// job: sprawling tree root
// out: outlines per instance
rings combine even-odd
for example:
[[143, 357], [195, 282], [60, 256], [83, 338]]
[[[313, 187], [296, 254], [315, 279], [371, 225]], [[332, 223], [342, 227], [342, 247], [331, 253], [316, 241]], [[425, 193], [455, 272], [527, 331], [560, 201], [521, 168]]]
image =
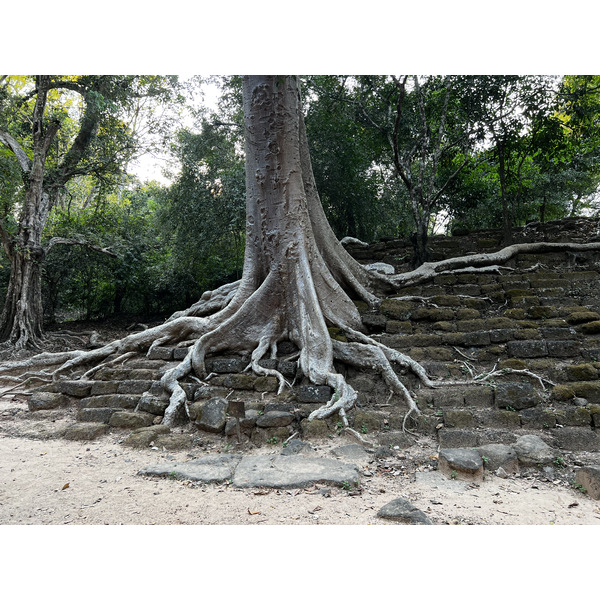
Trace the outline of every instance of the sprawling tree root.
[[[321, 264], [322, 271], [314, 272], [311, 265], [322, 260], [305, 248], [305, 258], [296, 261], [293, 292], [286, 293], [286, 278], [278, 277], [273, 270], [260, 285], [229, 284], [214, 295], [205, 295], [203, 303], [219, 297], [222, 308], [213, 313], [214, 305], [205, 312], [212, 313], [208, 317], [190, 316], [173, 316], [164, 324], [136, 333], [93, 350], [56, 353], [43, 353], [21, 361], [6, 362], [0, 365], [0, 380], [19, 384], [27, 380], [45, 383], [52, 377], [55, 381], [62, 377], [91, 379], [99, 369], [124, 361], [140, 352], [166, 344], [191, 344], [188, 354], [182, 362], [164, 374], [160, 382], [171, 397], [163, 422], [171, 426], [179, 410], [187, 406], [185, 393], [179, 382], [188, 375], [206, 376], [204, 361], [206, 356], [226, 352], [252, 352], [249, 368], [257, 375], [274, 376], [279, 381], [278, 394], [291, 384], [277, 371], [262, 367], [259, 363], [264, 356], [275, 357], [278, 341], [291, 340], [300, 348], [298, 363], [303, 373], [315, 384], [330, 385], [334, 391], [330, 402], [310, 413], [309, 420], [327, 418], [337, 413], [345, 426], [350, 431], [347, 413], [354, 407], [357, 393], [333, 367], [334, 360], [359, 368], [379, 373], [391, 390], [403, 400], [408, 409], [404, 421], [420, 412], [410, 393], [394, 370], [393, 365], [409, 370], [428, 388], [456, 385], [483, 384], [493, 377], [509, 374], [507, 370], [471, 375], [470, 379], [447, 381], [432, 380], [421, 365], [409, 357], [374, 340], [360, 331], [360, 319], [352, 304], [343, 300], [343, 291]], [[522, 244], [504, 249], [503, 259], [530, 252], [569, 250], [586, 251], [600, 250], [599, 244], [544, 244], [541, 248], [539, 244]], [[342, 328], [350, 342], [341, 342], [330, 338], [327, 325]], [[527, 375], [543, 383], [554, 384], [528, 371], [511, 370], [510, 374]], [[468, 256], [473, 263], [487, 263], [492, 255], [485, 254]], [[13, 375], [17, 370], [46, 368], [46, 370]], [[427, 270], [439, 274], [438, 263], [428, 263]], [[454, 273], [446, 261], [441, 261], [443, 272]], [[88, 368], [82, 374], [72, 375], [83, 368]], [[417, 279], [406, 276], [411, 285]], [[341, 298], [339, 305], [333, 298]]]
[[[348, 412], [356, 404], [357, 392], [334, 367], [334, 360], [379, 373], [391, 390], [404, 400], [408, 409], [404, 421], [420, 410], [393, 367], [410, 370], [427, 387], [484, 383], [485, 378], [458, 381], [433, 381], [417, 361], [370, 338], [364, 333], [361, 318], [351, 297], [367, 302], [372, 309], [378, 308], [379, 295], [428, 281], [441, 273], [468, 272], [491, 272], [521, 253], [573, 250], [577, 251], [600, 250], [600, 244], [518, 244], [494, 253], [469, 256], [425, 264], [410, 273], [388, 276], [365, 269], [348, 254], [328, 225], [314, 183], [297, 87], [294, 78], [261, 77], [245, 79], [247, 226], [245, 259], [242, 279], [205, 294], [193, 307], [175, 314], [165, 323], [91, 350], [52, 354], [47, 352], [23, 361], [1, 364], [0, 375], [12, 375], [11, 371], [44, 367], [56, 379], [63, 377], [91, 379], [100, 368], [126, 360], [135, 353], [166, 345], [189, 347], [185, 359], [164, 374], [160, 382], [171, 398], [162, 423], [171, 426], [180, 410], [187, 409], [186, 395], [180, 382], [186, 377], [206, 378], [205, 357], [225, 352], [251, 353], [249, 369], [257, 375], [277, 377], [279, 394], [289, 384], [280, 372], [263, 367], [260, 362], [265, 356], [276, 357], [278, 343], [287, 339], [299, 348], [298, 367], [313, 384], [333, 387], [331, 401], [309, 414], [309, 420], [327, 418], [337, 413], [349, 432]], [[341, 328], [349, 342], [332, 341], [327, 327]]]

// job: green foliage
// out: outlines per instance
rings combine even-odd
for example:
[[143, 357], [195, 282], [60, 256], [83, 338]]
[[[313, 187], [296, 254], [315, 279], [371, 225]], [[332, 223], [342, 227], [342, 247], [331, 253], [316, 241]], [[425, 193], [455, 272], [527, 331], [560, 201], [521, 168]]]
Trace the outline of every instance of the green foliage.
[[133, 185], [124, 189], [120, 198], [115, 193], [96, 202], [93, 210], [86, 209], [73, 200], [68, 207], [55, 209], [49, 221], [45, 234], [47, 240], [57, 237], [88, 242], [101, 248], [108, 247], [118, 258], [98, 252], [86, 245], [57, 245], [48, 253], [43, 275], [46, 315], [51, 321], [59, 310], [62, 318], [69, 317], [97, 318], [120, 313], [146, 314], [164, 312], [173, 308], [172, 299], [165, 293], [163, 271], [168, 259], [168, 251], [155, 234], [155, 210], [163, 190], [155, 184]]
[[169, 285], [187, 305], [197, 300], [203, 291], [241, 277], [245, 239], [245, 174], [243, 157], [239, 149], [239, 131], [223, 125], [219, 121], [206, 119], [202, 121], [200, 133], [192, 133], [187, 130], [180, 131], [173, 146], [173, 151], [181, 167], [180, 173], [158, 207], [159, 225], [161, 233], [171, 248], [168, 269]]
[[369, 241], [399, 233], [399, 215], [402, 210], [402, 199], [385, 187], [386, 180], [379, 163], [382, 150], [381, 136], [363, 123], [347, 77], [318, 76], [308, 78], [305, 85], [305, 102], [307, 106], [306, 125], [312, 165], [316, 183], [327, 218], [338, 238], [349, 236]]

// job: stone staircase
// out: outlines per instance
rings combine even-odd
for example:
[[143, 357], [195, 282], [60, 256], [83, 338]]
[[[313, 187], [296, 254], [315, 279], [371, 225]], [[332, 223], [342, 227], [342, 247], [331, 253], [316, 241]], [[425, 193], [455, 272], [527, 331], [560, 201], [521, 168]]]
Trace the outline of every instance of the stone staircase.
[[[437, 436], [441, 447], [470, 447], [492, 443], [513, 443], [521, 434], [536, 433], [555, 446], [574, 451], [600, 451], [600, 253], [553, 253], [519, 256], [498, 274], [441, 274], [428, 284], [403, 290], [401, 296], [386, 298], [377, 313], [369, 312], [366, 305], [357, 301], [366, 328], [375, 339], [420, 361], [437, 380], [463, 380], [497, 369], [526, 370], [544, 379], [521, 373], [508, 373], [478, 384], [426, 389], [413, 374], [397, 371], [414, 396], [422, 414], [407, 420], [408, 431]], [[258, 445], [280, 443], [295, 434], [304, 439], [336, 435], [342, 427], [338, 417], [308, 423], [308, 414], [331, 397], [331, 388], [312, 385], [296, 369], [296, 363], [287, 359], [296, 351], [292, 344], [281, 343], [277, 359], [261, 361], [263, 366], [279, 370], [294, 386], [277, 397], [277, 379], [257, 376], [245, 370], [250, 358], [242, 356], [221, 356], [207, 359], [208, 381], [201, 382], [191, 377], [184, 381], [193, 426], [181, 415], [181, 441], [211, 437], [234, 442], [238, 439], [238, 421], [227, 413], [230, 400], [245, 402], [245, 416], [239, 420], [239, 439]], [[97, 371], [92, 381], [61, 381], [29, 397], [30, 410], [49, 409], [69, 405], [76, 408], [77, 424], [67, 430], [66, 436], [85, 440], [112, 430], [131, 431], [130, 442], [147, 446], [170, 433], [160, 423], [168, 402], [158, 379], [186, 355], [186, 348], [161, 348]], [[348, 416], [355, 430], [375, 440], [380, 446], [406, 447], [414, 443], [414, 436], [402, 429], [406, 408], [398, 396], [391, 396], [382, 379], [368, 372], [337, 365], [358, 393], [357, 407]], [[516, 231], [516, 240], [586, 241], [598, 223], [569, 221]], [[461, 238], [433, 238], [432, 256], [499, 250], [498, 232], [488, 231]], [[393, 265], [397, 272], [407, 269], [407, 245], [397, 239], [349, 249], [363, 263], [383, 261]], [[342, 331], [331, 330], [331, 335], [343, 339]]]

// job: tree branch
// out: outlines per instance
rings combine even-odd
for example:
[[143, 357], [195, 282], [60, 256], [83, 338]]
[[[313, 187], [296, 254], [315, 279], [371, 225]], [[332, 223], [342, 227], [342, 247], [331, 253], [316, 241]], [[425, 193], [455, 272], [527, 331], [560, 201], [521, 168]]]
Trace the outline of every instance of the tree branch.
[[26, 174], [30, 172], [32, 165], [32, 161], [19, 144], [11, 135], [4, 131], [0, 130], [0, 141], [8, 147], [15, 155], [18, 161], [22, 171]]
[[394, 157], [394, 163], [398, 174], [401, 178], [410, 192], [412, 187], [412, 183], [405, 172], [400, 162], [398, 142], [398, 136], [402, 113], [402, 108], [406, 90], [406, 83], [409, 76], [405, 76], [401, 84], [395, 76], [391, 76], [398, 89], [399, 95], [396, 110], [396, 115], [392, 139], [392, 146]]
[[114, 258], [118, 258], [118, 255], [110, 251], [108, 247], [102, 248], [89, 242], [90, 241], [56, 237], [50, 239], [45, 249], [46, 256], [50, 250], [55, 246], [60, 244], [67, 245], [78, 245], [83, 246], [91, 250], [101, 253], [106, 254]]

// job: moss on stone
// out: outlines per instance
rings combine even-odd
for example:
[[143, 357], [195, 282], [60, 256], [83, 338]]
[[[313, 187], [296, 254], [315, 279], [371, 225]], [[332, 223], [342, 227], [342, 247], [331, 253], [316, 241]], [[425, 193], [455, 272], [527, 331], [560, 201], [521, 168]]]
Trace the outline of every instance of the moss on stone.
[[600, 316], [597, 312], [591, 311], [580, 311], [572, 313], [566, 317], [566, 321], [572, 325], [576, 325], [596, 321], [600, 321]]
[[370, 432], [375, 431], [379, 431], [381, 427], [383, 419], [382, 415], [380, 413], [372, 411], [368, 411], [357, 409], [354, 413], [354, 428], [360, 431], [362, 428], [366, 428]]
[[239, 373], [237, 374], [229, 374], [225, 376], [223, 383], [224, 386], [235, 389], [246, 390], [253, 390], [254, 388], [255, 381], [257, 377], [253, 375], [243, 374]]
[[360, 314], [369, 312], [369, 307], [367, 303], [363, 301], [355, 300], [353, 302], [357, 308]]
[[492, 330], [501, 329], [509, 329], [515, 326], [514, 322], [510, 319], [505, 317], [495, 317], [493, 318], [485, 319], [485, 323], [484, 325], [486, 329], [494, 329]]
[[256, 378], [254, 385], [254, 390], [258, 392], [276, 392], [279, 386], [278, 381], [275, 377], [271, 376], [261, 377]]
[[438, 361], [453, 361], [454, 357], [453, 351], [448, 348], [435, 347], [431, 347], [427, 349], [427, 358]]
[[531, 293], [526, 289], [516, 288], [510, 288], [512, 289], [507, 289], [505, 293], [508, 298], [512, 299], [518, 297], [526, 296]]
[[574, 392], [575, 396], [584, 398], [590, 401], [596, 401], [600, 400], [600, 381], [582, 381], [578, 382], [573, 382], [571, 386]]
[[582, 363], [584, 364], [570, 365], [566, 366], [564, 370], [569, 381], [588, 381], [597, 380], [599, 376], [598, 370], [590, 363]]
[[569, 327], [569, 325], [564, 319], [556, 318], [554, 319], [549, 319], [544, 323], [545, 327], [550, 328], [565, 328]]
[[415, 306], [414, 303], [391, 298], [387, 298], [380, 304], [380, 312], [389, 318], [401, 321], [404, 321], [409, 319]]
[[535, 306], [529, 308], [528, 313], [528, 317], [532, 319], [544, 319], [553, 318], [558, 316], [558, 312], [554, 306]]
[[517, 323], [516, 324], [523, 329], [538, 329], [540, 326], [539, 322], [528, 320], [519, 320], [515, 322]]
[[456, 313], [456, 318], [460, 320], [467, 320], [480, 319], [481, 315], [480, 311], [472, 308], [461, 308]]
[[511, 305], [513, 307], [527, 307], [536, 306], [540, 304], [540, 299], [536, 296], [516, 296], [510, 299]]
[[432, 298], [432, 302], [440, 306], [452, 306], [457, 307], [462, 305], [461, 299], [455, 296], [451, 295], [437, 295]]
[[513, 331], [513, 336], [515, 340], [535, 340], [541, 338], [540, 332], [536, 329], [518, 329]]
[[595, 321], [590, 321], [579, 326], [578, 331], [586, 335], [593, 335], [600, 334], [600, 319]]
[[576, 396], [575, 391], [571, 385], [565, 384], [559, 384], [554, 387], [550, 395], [550, 401], [559, 401], [566, 402], [570, 400]]
[[454, 427], [460, 429], [471, 428], [474, 424], [473, 414], [467, 410], [453, 410], [452, 409], [444, 411], [444, 424], [448, 427]]
[[524, 309], [520, 308], [510, 308], [512, 309], [507, 309], [504, 314], [508, 318], [516, 320], [520, 320], [525, 319], [526, 315], [526, 311]]
[[463, 301], [464, 305], [468, 308], [472, 308], [478, 310], [484, 310], [488, 307], [486, 300], [479, 298], [464, 298]]
[[424, 320], [433, 322], [444, 321], [448, 321], [454, 319], [454, 311], [449, 308], [420, 308], [413, 310], [411, 316], [411, 320]]
[[348, 342], [347, 338], [344, 333], [340, 328], [335, 327], [331, 327], [327, 329], [331, 338], [337, 341], [344, 342]]
[[457, 322], [457, 330], [461, 332], [472, 332], [483, 331], [486, 329], [485, 324], [485, 320], [481, 319], [473, 319], [471, 320], [465, 320]]
[[386, 321], [386, 333], [393, 334], [401, 333], [408, 334], [412, 334], [413, 330], [411, 322], [407, 320], [405, 321], [391, 320]]
[[455, 275], [446, 274], [444, 275], [440, 275], [435, 277], [434, 282], [437, 285], [454, 285], [457, 281], [457, 276]]

